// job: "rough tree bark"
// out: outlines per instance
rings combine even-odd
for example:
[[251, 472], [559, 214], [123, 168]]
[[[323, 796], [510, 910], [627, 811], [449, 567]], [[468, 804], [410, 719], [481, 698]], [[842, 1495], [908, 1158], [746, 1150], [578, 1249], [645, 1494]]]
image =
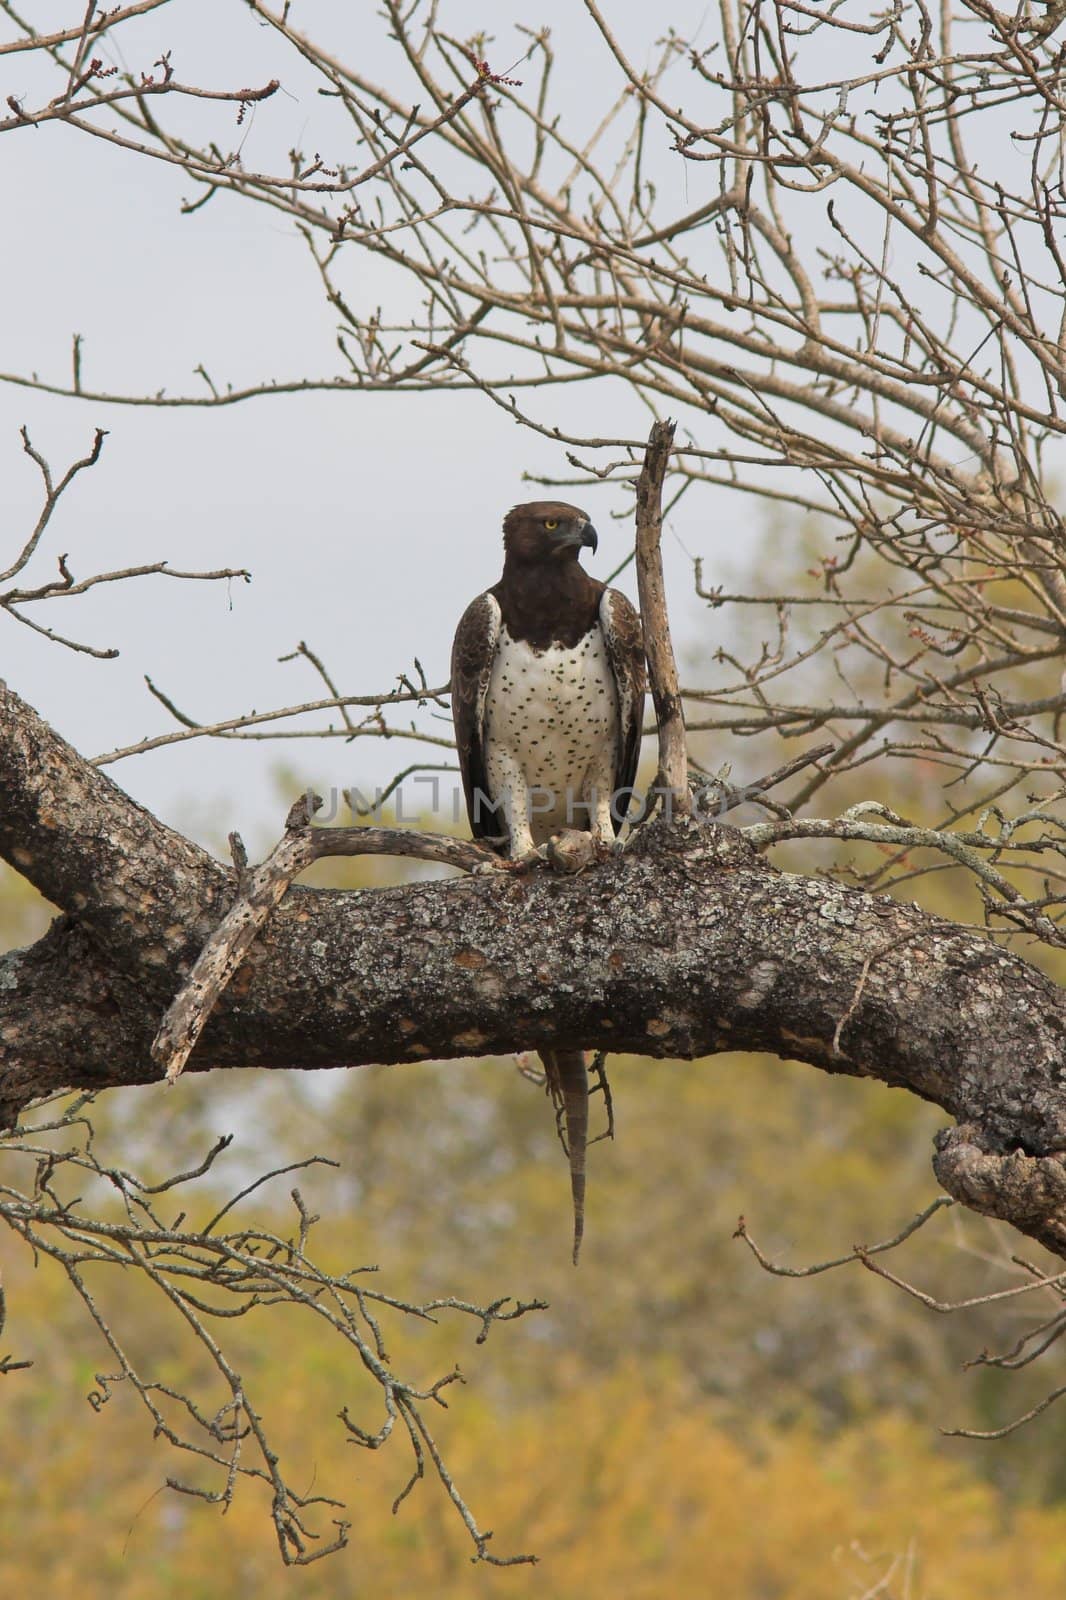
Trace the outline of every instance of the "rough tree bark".
[[[1066, 1257], [1066, 996], [1036, 968], [965, 930], [901, 903], [824, 880], [778, 872], [732, 828], [686, 818], [651, 822], [624, 854], [575, 879], [549, 873], [479, 876], [372, 891], [290, 890], [223, 996], [188, 1066], [325, 1067], [509, 1052], [516, 1048], [594, 1048], [689, 1059], [732, 1050], [762, 1050], [839, 1073], [877, 1078], [942, 1105], [957, 1125], [940, 1136], [933, 1164], [942, 1186], [970, 1207], [1005, 1219]], [[13, 691], [0, 684], [0, 853], [65, 913], [36, 946], [0, 959], [0, 1104], [8, 1120], [31, 1098], [65, 1086], [97, 1089], [159, 1080], [149, 1052], [161, 1015], [236, 893], [236, 875], [156, 820], [68, 746]]]

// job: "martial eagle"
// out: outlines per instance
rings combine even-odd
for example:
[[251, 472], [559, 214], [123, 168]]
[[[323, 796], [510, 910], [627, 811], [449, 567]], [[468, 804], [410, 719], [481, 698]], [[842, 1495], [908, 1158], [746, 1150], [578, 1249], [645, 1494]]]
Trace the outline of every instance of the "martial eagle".
[[[589, 832], [604, 845], [617, 835], [628, 812], [639, 754], [645, 691], [644, 659], [639, 618], [625, 595], [588, 576], [577, 560], [582, 547], [597, 548], [597, 535], [584, 511], [560, 502], [533, 502], [510, 509], [503, 524], [505, 558], [501, 580], [470, 603], [459, 622], [452, 651], [451, 694], [459, 760], [472, 833], [512, 859], [523, 857], [566, 828]], [[583, 1231], [584, 1149], [587, 1132], [587, 1080], [584, 1054], [578, 1051], [542, 1051], [549, 1083], [565, 1107], [575, 1215], [574, 1262]]]

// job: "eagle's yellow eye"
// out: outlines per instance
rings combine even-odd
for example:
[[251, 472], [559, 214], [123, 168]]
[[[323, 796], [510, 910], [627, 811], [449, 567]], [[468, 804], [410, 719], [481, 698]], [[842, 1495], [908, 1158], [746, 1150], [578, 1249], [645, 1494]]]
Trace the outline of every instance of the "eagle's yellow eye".
[[553, 531], [557, 528], [559, 524], [557, 519], [545, 519], [544, 524], [545, 529], [549, 531]]

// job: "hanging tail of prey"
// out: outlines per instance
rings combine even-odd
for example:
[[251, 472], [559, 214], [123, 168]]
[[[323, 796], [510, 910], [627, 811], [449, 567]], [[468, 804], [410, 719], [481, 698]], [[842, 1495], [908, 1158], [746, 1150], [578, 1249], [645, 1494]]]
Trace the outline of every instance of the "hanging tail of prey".
[[588, 1081], [585, 1052], [572, 1050], [540, 1051], [552, 1099], [557, 1106], [561, 1106], [564, 1114], [566, 1144], [570, 1169], [574, 1226], [572, 1263], [577, 1264], [584, 1230], [584, 1214], [586, 1179], [586, 1157], [588, 1130]]

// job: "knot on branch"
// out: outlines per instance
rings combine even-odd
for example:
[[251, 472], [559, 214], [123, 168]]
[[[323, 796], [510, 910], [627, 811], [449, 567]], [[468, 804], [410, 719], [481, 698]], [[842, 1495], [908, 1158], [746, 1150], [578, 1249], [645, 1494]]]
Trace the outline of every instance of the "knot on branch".
[[681, 857], [724, 870], [755, 868], [762, 872], [772, 873], [776, 871], [738, 829], [724, 823], [703, 821], [694, 816], [672, 816], [668, 807], [665, 812], [637, 829], [626, 849], [626, 856], [663, 858], [669, 856]]
[[976, 1211], [1005, 1220], [1044, 1243], [1047, 1248], [1060, 1255], [1066, 1254], [1066, 1152], [1032, 1156], [1019, 1149], [1005, 1153], [986, 1150], [981, 1130], [974, 1124], [962, 1124], [938, 1134], [933, 1165], [938, 1180], [948, 1193]]

